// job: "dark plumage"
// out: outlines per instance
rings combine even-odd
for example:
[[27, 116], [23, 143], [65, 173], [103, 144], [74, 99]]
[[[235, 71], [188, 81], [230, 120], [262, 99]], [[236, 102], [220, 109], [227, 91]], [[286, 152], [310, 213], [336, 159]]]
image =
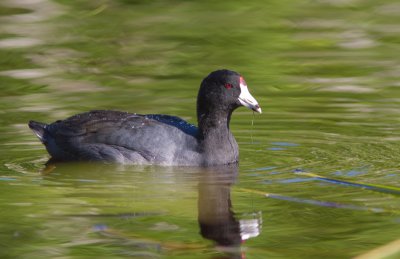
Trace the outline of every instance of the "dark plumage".
[[249, 94], [245, 81], [238, 73], [227, 70], [218, 70], [210, 74], [203, 80], [198, 94], [197, 105], [198, 128], [177, 117], [157, 114], [142, 115], [116, 111], [99, 110], [80, 114], [48, 124], [33, 121], [29, 121], [29, 126], [45, 146], [53, 160], [63, 161], [80, 160], [113, 162], [127, 164], [189, 165], [194, 166], [204, 166], [234, 163], [238, 161], [238, 146], [235, 139], [229, 129], [230, 118], [233, 111], [241, 105], [262, 113], [257, 101]]

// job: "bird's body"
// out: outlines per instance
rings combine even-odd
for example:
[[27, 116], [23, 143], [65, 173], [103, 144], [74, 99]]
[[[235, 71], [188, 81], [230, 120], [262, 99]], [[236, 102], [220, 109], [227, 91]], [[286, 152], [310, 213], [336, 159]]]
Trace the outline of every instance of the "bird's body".
[[[50, 124], [46, 124], [32, 121], [28, 124], [46, 147], [53, 160], [63, 161], [80, 160], [113, 162], [125, 164], [144, 164], [205, 166], [221, 164], [228, 164], [237, 162], [239, 157], [238, 146], [235, 139], [228, 128], [231, 115], [234, 109], [240, 106], [240, 102], [230, 96], [229, 93], [241, 95], [232, 89], [219, 87], [220, 82], [211, 87], [209, 80], [213, 83], [217, 78], [213, 73], [224, 74], [223, 81], [232, 81], [231, 77], [235, 77], [240, 90], [238, 73], [226, 70], [221, 70], [212, 73], [204, 80], [200, 89], [198, 99], [198, 114], [199, 128], [178, 117], [166, 115], [151, 114], [145, 115], [124, 112], [104, 110], [99, 110], [75, 115], [64, 120], [60, 120]], [[249, 108], [261, 111], [254, 98], [250, 101]], [[232, 86], [236, 82], [231, 82]]]
[[[143, 115], [114, 111], [99, 110], [76, 115], [62, 121], [58, 121], [49, 125], [44, 125], [43, 134], [37, 133], [55, 160], [83, 160], [106, 161], [124, 163], [170, 165], [174, 162], [180, 165], [191, 165], [190, 161], [198, 156], [200, 151], [196, 149], [198, 144], [196, 139], [197, 131], [196, 127], [177, 117], [165, 115]], [[31, 122], [31, 127], [35, 129], [35, 122]], [[131, 138], [128, 136], [136, 136]]]

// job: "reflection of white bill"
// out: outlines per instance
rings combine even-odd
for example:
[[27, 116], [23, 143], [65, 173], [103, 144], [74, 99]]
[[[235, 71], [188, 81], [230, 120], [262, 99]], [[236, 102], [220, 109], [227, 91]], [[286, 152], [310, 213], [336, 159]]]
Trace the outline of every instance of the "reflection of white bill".
[[244, 240], [258, 236], [261, 232], [262, 224], [262, 214], [260, 210], [259, 212], [253, 213], [250, 215], [254, 218], [250, 219], [243, 219], [239, 220], [240, 224], [240, 231], [241, 239]]

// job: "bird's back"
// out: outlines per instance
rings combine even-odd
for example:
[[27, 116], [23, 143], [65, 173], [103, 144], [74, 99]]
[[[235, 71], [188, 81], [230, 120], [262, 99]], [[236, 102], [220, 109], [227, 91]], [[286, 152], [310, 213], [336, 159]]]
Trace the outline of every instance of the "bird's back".
[[65, 120], [55, 122], [49, 125], [31, 121], [29, 125], [45, 146], [54, 160], [83, 160], [106, 161], [124, 163], [144, 164], [177, 165], [197, 165], [201, 163], [201, 157], [198, 150], [197, 131], [196, 127], [177, 117], [165, 115], [143, 115], [114, 111], [99, 110], [75, 115]]

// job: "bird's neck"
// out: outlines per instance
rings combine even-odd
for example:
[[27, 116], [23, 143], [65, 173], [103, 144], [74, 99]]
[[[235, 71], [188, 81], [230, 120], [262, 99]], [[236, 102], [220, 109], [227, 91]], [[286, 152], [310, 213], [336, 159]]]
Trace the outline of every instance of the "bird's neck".
[[215, 111], [210, 111], [198, 112], [198, 125], [203, 138], [205, 138], [211, 134], [221, 134], [223, 135], [229, 132], [229, 125], [232, 112], [228, 112], [221, 110], [213, 110]]
[[205, 160], [207, 165], [220, 164], [226, 164], [233, 163], [238, 161], [238, 146], [236, 141], [229, 129], [229, 125], [232, 111], [215, 110], [211, 112], [198, 112], [199, 135], [201, 151], [205, 153]]

